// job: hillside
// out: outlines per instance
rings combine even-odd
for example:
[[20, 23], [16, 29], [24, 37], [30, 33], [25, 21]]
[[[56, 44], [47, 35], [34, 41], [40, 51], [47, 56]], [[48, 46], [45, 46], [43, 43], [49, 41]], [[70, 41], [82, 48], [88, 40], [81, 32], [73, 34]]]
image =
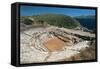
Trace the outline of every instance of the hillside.
[[95, 15], [84, 15], [75, 17], [74, 18], [79, 21], [81, 25], [91, 30], [95, 30], [96, 26]]
[[95, 34], [88, 31], [86, 30], [88, 29], [83, 28], [78, 21], [73, 18], [69, 16], [58, 14], [44, 14], [40, 15], [28, 16], [21, 17], [20, 30], [21, 28], [20, 35], [20, 43], [21, 41], [20, 48], [21, 52], [20, 53], [20, 60], [21, 64], [27, 63], [31, 63], [48, 62], [65, 61], [71, 61], [88, 60], [94, 60], [95, 58]]
[[23, 20], [26, 18], [32, 17], [30, 18], [33, 18], [38, 24], [38, 21], [41, 21], [41, 23], [44, 22], [49, 23], [47, 24], [52, 25], [60, 27], [71, 28], [75, 28], [81, 25], [80, 24], [76, 19], [75, 19], [69, 16], [61, 14], [43, 14], [39, 15], [35, 15], [31, 16], [24, 17], [26, 16], [20, 18]]
[[82, 18], [80, 19], [84, 18], [88, 19], [87, 18], [91, 19], [89, 18], [94, 19], [95, 17], [95, 15], [80, 15], [82, 16], [77, 16], [74, 18]]
[[52, 62], [65, 61], [77, 61], [90, 60], [94, 60], [96, 58], [95, 55], [95, 34], [91, 34], [90, 32], [84, 32], [80, 30], [76, 30], [64, 28], [55, 27], [50, 26], [50, 27], [43, 28], [43, 27], [27, 29], [27, 30], [21, 32], [20, 35], [21, 36], [20, 41], [21, 42], [20, 47], [20, 52], [21, 50], [20, 54], [21, 56], [20, 60], [21, 64], [30, 63]]

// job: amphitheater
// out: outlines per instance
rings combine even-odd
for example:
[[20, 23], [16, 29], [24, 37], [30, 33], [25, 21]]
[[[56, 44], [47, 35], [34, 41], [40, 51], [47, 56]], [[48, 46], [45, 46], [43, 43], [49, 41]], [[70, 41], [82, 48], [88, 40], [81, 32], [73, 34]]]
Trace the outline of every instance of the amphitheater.
[[90, 32], [85, 32], [77, 30], [68, 29], [55, 27], [51, 26], [53, 27], [41, 28], [31, 28], [27, 30], [21, 31], [20, 37], [21, 35], [20, 41], [21, 45], [20, 43], [20, 62], [23, 63], [33, 63], [48, 62], [52, 62], [63, 61], [63, 59], [70, 58], [70, 57], [80, 53], [80, 50], [84, 49], [90, 46], [89, 45], [90, 40], [94, 39], [95, 37], [95, 35], [93, 34], [88, 33]]

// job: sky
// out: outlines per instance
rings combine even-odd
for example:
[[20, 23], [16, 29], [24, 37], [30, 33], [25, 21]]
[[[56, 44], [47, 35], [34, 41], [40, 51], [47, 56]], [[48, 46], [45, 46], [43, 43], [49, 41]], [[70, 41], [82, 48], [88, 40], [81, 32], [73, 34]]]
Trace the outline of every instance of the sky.
[[23, 16], [29, 16], [41, 14], [50, 14], [48, 13], [57, 14], [61, 14], [68, 15], [74, 17], [75, 16], [88, 15], [95, 15], [95, 10], [91, 9], [86, 9], [72, 8], [65, 8], [51, 7], [37, 6], [28, 6], [22, 5], [20, 8], [20, 15]]

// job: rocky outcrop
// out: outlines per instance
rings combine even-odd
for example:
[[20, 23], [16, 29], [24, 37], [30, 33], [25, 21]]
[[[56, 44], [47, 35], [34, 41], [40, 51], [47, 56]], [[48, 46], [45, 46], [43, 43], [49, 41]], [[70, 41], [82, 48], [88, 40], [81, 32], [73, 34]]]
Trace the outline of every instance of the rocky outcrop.
[[[75, 30], [77, 31], [70, 29], [59, 28], [53, 27], [49, 27], [47, 28], [31, 28], [27, 30], [21, 31], [21, 38], [20, 42], [21, 40], [20, 48], [21, 52], [20, 50], [21, 55], [20, 53], [21, 57], [20, 55], [21, 61], [19, 62], [24, 63], [33, 63], [46, 62], [50, 62], [61, 61], [65, 59], [67, 60], [65, 61], [70, 61], [68, 60], [67, 59], [72, 57], [80, 53], [81, 53], [81, 51], [86, 49], [89, 48], [91, 47], [89, 46], [93, 46], [95, 45], [95, 41], [92, 40], [92, 38], [95, 38], [94, 34], [91, 34], [88, 32], [79, 31]], [[54, 49], [51, 51], [45, 46], [45, 42], [46, 43], [52, 39], [56, 38], [55, 37], [60, 40], [64, 42], [64, 46], [60, 47], [61, 48], [60, 50]]]
[[78, 30], [68, 29], [55, 27], [51, 27], [50, 29], [49, 27], [49, 30], [58, 35], [60, 35], [66, 38], [68, 35], [75, 36], [85, 40], [94, 40], [95, 38], [95, 34], [89, 33], [91, 32], [86, 32]]

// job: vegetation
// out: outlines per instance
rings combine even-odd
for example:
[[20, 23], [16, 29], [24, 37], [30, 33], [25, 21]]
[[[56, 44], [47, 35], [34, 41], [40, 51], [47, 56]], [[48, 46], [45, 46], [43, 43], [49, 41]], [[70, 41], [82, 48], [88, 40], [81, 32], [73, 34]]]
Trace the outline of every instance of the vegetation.
[[[80, 26], [80, 23], [78, 21], [71, 17], [66, 15], [60, 14], [43, 14], [39, 15], [27, 16], [32, 18], [37, 22], [41, 23], [45, 22], [49, 24], [50, 25], [58, 26], [59, 27], [72, 28], [77, 28], [75, 27]], [[25, 18], [25, 17], [24, 16], [24, 18]]]
[[73, 56], [72, 57], [63, 59], [63, 61], [72, 61], [85, 60], [94, 60], [95, 58], [95, 45], [93, 46], [91, 46], [88, 48], [81, 50], [80, 53]]
[[27, 25], [32, 25], [33, 21], [27, 18], [25, 18], [21, 20], [21, 22]]

